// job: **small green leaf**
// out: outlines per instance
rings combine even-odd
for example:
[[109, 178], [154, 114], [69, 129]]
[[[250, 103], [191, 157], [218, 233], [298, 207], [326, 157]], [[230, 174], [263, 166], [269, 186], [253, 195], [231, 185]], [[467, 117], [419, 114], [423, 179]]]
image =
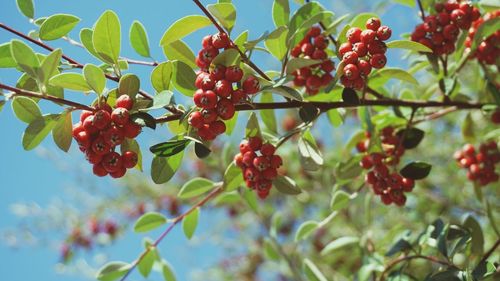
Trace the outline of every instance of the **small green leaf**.
[[165, 183], [169, 181], [173, 176], [179, 168], [184, 154], [184, 150], [168, 158], [155, 156], [152, 161], [151, 168], [151, 176], [154, 183], [159, 184]]
[[405, 239], [399, 239], [389, 250], [389, 251], [384, 255], [388, 257], [392, 256], [397, 253], [406, 251], [411, 249], [412, 247], [410, 243]]
[[14, 59], [19, 67], [30, 76], [35, 79], [38, 79], [38, 72], [40, 67], [40, 63], [38, 58], [33, 50], [27, 45], [21, 41], [15, 39], [12, 40], [10, 45], [12, 58]]
[[351, 158], [345, 162], [340, 162], [336, 164], [335, 170], [335, 174], [338, 178], [343, 180], [347, 180], [355, 178], [360, 175], [363, 170], [359, 164], [360, 159], [361, 161], [361, 156], [356, 156]]
[[104, 90], [106, 82], [105, 80], [106, 78], [102, 69], [94, 65], [90, 64], [86, 64], [83, 69], [83, 71], [84, 77], [88, 85], [98, 94], [102, 94]]
[[198, 158], [202, 159], [208, 157], [212, 151], [210, 149], [208, 146], [201, 142], [195, 142], [195, 153]]
[[300, 159], [302, 166], [305, 170], [312, 171], [318, 170], [322, 166], [324, 162], [322, 155], [320, 151], [317, 146], [316, 142], [309, 130], [305, 130], [298, 142], [298, 147]]
[[231, 191], [237, 189], [238, 187], [239, 186], [243, 184], [243, 178], [241, 169], [232, 162], [227, 168], [224, 174], [223, 183], [224, 189], [227, 191]]
[[327, 255], [341, 248], [355, 244], [359, 243], [360, 240], [359, 237], [351, 236], [345, 236], [336, 239], [332, 241], [325, 246], [321, 252], [321, 255]]
[[106, 62], [112, 64], [117, 64], [120, 53], [121, 45], [121, 28], [119, 19], [117, 15], [111, 10], [106, 10], [100, 17], [95, 24], [92, 39], [94, 48], [98, 55]]
[[351, 196], [350, 194], [342, 190], [338, 190], [333, 194], [330, 206], [333, 211], [340, 210], [348, 206]]
[[320, 225], [318, 222], [314, 221], [306, 221], [299, 226], [295, 234], [295, 241], [297, 242], [301, 240], [305, 239], [311, 235], [312, 233], [318, 229]]
[[163, 51], [166, 57], [171, 61], [176, 60], [182, 61], [188, 65], [192, 68], [197, 68], [195, 61], [196, 57], [191, 49], [183, 40], [177, 40], [167, 45], [163, 45]]
[[416, 161], [417, 162], [412, 162], [408, 164], [402, 169], [401, 168], [400, 173], [403, 177], [412, 179], [417, 180], [423, 179], [424, 178], [428, 176], [430, 172], [432, 167], [431, 165], [424, 162]]
[[169, 263], [163, 260], [162, 260], [161, 266], [162, 264], [162, 273], [164, 280], [165, 281], [176, 281], [176, 278], [171, 266]]
[[432, 51], [431, 49], [424, 45], [418, 42], [407, 40], [393, 40], [395, 41], [387, 42], [386, 44], [387, 48], [393, 48], [404, 49], [417, 52], [427, 52], [431, 53]]
[[269, 259], [271, 260], [278, 261], [280, 258], [280, 256], [278, 252], [275, 248], [272, 241], [268, 238], [265, 238], [264, 241], [263, 247], [265, 256]]
[[53, 140], [60, 149], [67, 153], [71, 145], [72, 139], [72, 117], [70, 112], [63, 112], [59, 117], [52, 131]]
[[296, 182], [288, 177], [284, 176], [278, 176], [273, 182], [273, 184], [279, 192], [284, 193], [282, 194], [295, 195], [300, 194], [301, 192], [300, 188], [296, 185]]
[[29, 124], [34, 121], [38, 118], [42, 117], [41, 111], [37, 103], [30, 98], [26, 97], [19, 96], [19, 97], [14, 98], [11, 104], [13, 110], [17, 118], [22, 121]]
[[58, 115], [54, 114], [50, 115], [46, 115], [38, 118], [31, 122], [26, 129], [23, 135], [22, 142], [23, 148], [26, 150], [31, 150], [40, 144], [51, 131], [55, 125]]
[[148, 127], [154, 130], [156, 129], [156, 119], [151, 115], [145, 112], [137, 112], [130, 115], [130, 120], [139, 125], [142, 127]]
[[269, 36], [265, 39], [264, 43], [266, 47], [272, 55], [281, 61], [285, 56], [286, 55], [288, 50], [286, 42], [287, 37], [288, 33], [288, 28], [285, 26], [281, 26], [269, 34]]
[[157, 92], [161, 92], [165, 90], [169, 90], [170, 84], [171, 79], [173, 71], [171, 62], [165, 62], [160, 64], [154, 68], [151, 74], [151, 82], [153, 86]]
[[85, 79], [84, 76], [78, 73], [63, 73], [53, 76], [49, 81], [50, 85], [68, 89], [75, 91], [90, 92], [92, 89], [88, 84]]
[[153, 267], [156, 257], [157, 254], [156, 249], [150, 246], [151, 247], [149, 251], [145, 254], [141, 260], [138, 265], [138, 269], [142, 276], [146, 278], [149, 276]]
[[207, 6], [207, 8], [213, 16], [214, 15], [224, 28], [230, 32], [232, 32], [231, 31], [235, 24], [236, 18], [236, 10], [233, 4], [231, 3], [219, 3], [217, 4], [212, 4]]
[[306, 276], [309, 281], [328, 281], [327, 279], [315, 264], [310, 260], [306, 258], [305, 260], [304, 258], [304, 272]]
[[150, 148], [150, 151], [159, 157], [167, 157], [175, 155], [181, 152], [183, 152], [186, 147], [190, 142], [190, 140], [186, 139], [181, 139], [179, 140], [175, 138], [170, 140], [166, 142], [160, 143], [155, 145]]
[[40, 39], [49, 41], [58, 39], [66, 35], [80, 22], [80, 18], [72, 15], [66, 14], [56, 14], [47, 18], [40, 27], [39, 34]]
[[481, 261], [472, 272], [472, 275], [475, 280], [483, 280], [487, 277], [492, 275], [496, 272], [496, 268], [494, 263], [487, 261]]
[[251, 112], [246, 126], [245, 133], [245, 137], [247, 138], [257, 136], [261, 136], [260, 128], [258, 120], [256, 115], [255, 112]]
[[189, 97], [193, 96], [195, 91], [197, 90], [195, 86], [196, 74], [190, 66], [183, 62], [178, 60], [176, 61], [172, 61], [173, 70], [172, 77], [172, 82], [175, 88], [184, 95]]
[[12, 55], [11, 52], [10, 42], [6, 42], [8, 43], [1, 44], [0, 47], [0, 68], [12, 68], [17, 66], [17, 64]]
[[195, 197], [200, 195], [210, 190], [214, 187], [214, 182], [204, 178], [198, 178], [200, 177], [192, 179], [191, 180], [184, 184], [178, 194], [178, 198], [185, 199]]
[[303, 58], [296, 57], [298, 58], [291, 58], [288, 62], [286, 68], [286, 73], [288, 74], [292, 74], [295, 70], [308, 66], [314, 65], [322, 62], [320, 60], [316, 60]]
[[168, 45], [168, 44], [180, 39], [197, 30], [212, 24], [210, 20], [207, 17], [199, 15], [191, 15], [180, 19], [173, 23], [166, 31], [162, 37], [160, 41], [160, 45], [163, 46]]
[[16, 0], [16, 3], [19, 10], [23, 15], [31, 19], [35, 18], [34, 17], [34, 5], [33, 0]]
[[407, 82], [417, 85], [419, 84], [417, 80], [409, 73], [406, 71], [402, 69], [394, 68], [384, 68], [375, 73], [378, 75], [392, 79], [396, 79]]
[[144, 57], [150, 57], [150, 51], [148, 38], [147, 33], [144, 27], [140, 22], [136, 20], [131, 25], [129, 34], [130, 40], [131, 45], [138, 54]]
[[141, 216], [136, 222], [134, 226], [134, 231], [137, 233], [147, 232], [159, 227], [167, 223], [167, 219], [162, 214], [154, 212], [148, 212]]
[[126, 274], [128, 270], [130, 270], [132, 266], [130, 264], [123, 262], [116, 261], [114, 262], [110, 262], [101, 267], [98, 271], [97, 274], [96, 278], [101, 281], [111, 281], [116, 280]]
[[311, 2], [301, 6], [293, 15], [288, 25], [289, 29], [289, 36], [293, 35], [300, 28], [302, 24], [312, 16], [322, 11], [324, 11], [324, 9], [319, 3], [315, 2]]
[[278, 27], [283, 26], [288, 24], [289, 20], [290, 9], [289, 6], [289, 0], [275, 0], [272, 7], [272, 15], [275, 26]]
[[234, 48], [230, 48], [230, 49], [225, 50], [217, 55], [213, 60], [211, 64], [211, 65], [215, 66], [216, 65], [223, 65], [227, 67], [228, 66], [237, 65], [239, 64], [240, 56], [239, 52], [235, 49]]
[[148, 108], [142, 109], [140, 110], [146, 111], [163, 108], [171, 104], [172, 102], [173, 94], [172, 92], [167, 90], [168, 91], [163, 91], [158, 93], [158, 94], [153, 97], [153, 104], [152, 106]]
[[200, 208], [199, 207], [195, 208], [192, 212], [185, 216], [182, 222], [182, 226], [185, 236], [189, 239], [191, 239], [197, 227], [200, 212]]
[[482, 229], [478, 221], [471, 215], [467, 215], [464, 220], [463, 225], [466, 228], [470, 231], [471, 237], [471, 252], [478, 256], [482, 255], [484, 250], [484, 237]]
[[62, 53], [61, 49], [57, 49], [53, 51], [42, 61], [39, 75], [41, 82], [45, 85], [49, 84], [48, 83], [49, 79], [55, 75], [59, 74], [59, 70], [58, 69], [62, 55]]
[[338, 109], [332, 109], [327, 112], [328, 119], [331, 124], [335, 127], [338, 127], [343, 124], [343, 118]]
[[121, 95], [128, 95], [132, 97], [136, 97], [134, 96], [139, 92], [140, 86], [140, 80], [137, 75], [131, 74], [125, 74], [125, 75], [121, 77], [119, 82], [118, 89], [118, 93]]

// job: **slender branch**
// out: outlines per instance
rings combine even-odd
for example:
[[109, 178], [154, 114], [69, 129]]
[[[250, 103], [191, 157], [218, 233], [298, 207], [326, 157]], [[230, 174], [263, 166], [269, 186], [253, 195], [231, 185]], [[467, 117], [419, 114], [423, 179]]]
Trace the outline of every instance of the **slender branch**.
[[457, 111], [457, 107], [453, 106], [452, 107], [448, 107], [448, 108], [437, 111], [423, 117], [423, 118], [416, 120], [413, 121], [413, 124], [417, 124], [422, 122], [437, 119], [450, 113]]
[[492, 247], [485, 253], [481, 259], [478, 264], [480, 264], [484, 262], [495, 252], [496, 248], [500, 246], [500, 239], [498, 239]]
[[423, 259], [435, 263], [448, 266], [453, 266], [453, 264], [451, 264], [447, 261], [439, 260], [438, 258], [431, 256], [418, 255], [415, 255], [411, 256], [404, 256], [397, 259], [388, 264], [384, 270], [381, 274], [379, 281], [383, 281], [385, 280], [385, 276], [392, 268], [396, 266], [400, 263], [408, 261], [415, 259]]
[[153, 248], [157, 247], [162, 241], [178, 223], [182, 221], [185, 217], [194, 211], [199, 207], [203, 206], [212, 199], [214, 198], [223, 191], [223, 186], [220, 182], [210, 193], [184, 213], [173, 219], [171, 224], [166, 229], [155, 241], [155, 242], [142, 253], [137, 260], [134, 261], [131, 268], [127, 272], [120, 280], [123, 281], [127, 279], [127, 278], [133, 271], [143, 259], [151, 250]]
[[[256, 65], [247, 57], [245, 53], [241, 51], [237, 45], [230, 39], [230, 42], [231, 46], [236, 49], [239, 53], [241, 57], [243, 62], [245, 63], [258, 73], [260, 76], [269, 81], [273, 80], [268, 76]], [[218, 29], [220, 33], [224, 33], [230, 38], [229, 35], [213, 16], [203, 5], [199, 0], [193, 0], [193, 1], [202, 11], [210, 20], [217, 29]]]
[[416, 0], [420, 10], [422, 20], [426, 21], [425, 20], [425, 14], [422, 3], [421, 4], [421, 0]]
[[3, 89], [11, 91], [14, 93], [13, 96], [23, 96], [37, 98], [51, 101], [55, 103], [68, 105], [69, 106], [79, 109], [85, 110], [94, 111], [94, 108], [88, 106], [83, 104], [67, 100], [63, 98], [55, 97], [56, 96], [46, 95], [42, 94], [17, 88], [13, 87], [3, 84], [0, 83], [0, 89]]

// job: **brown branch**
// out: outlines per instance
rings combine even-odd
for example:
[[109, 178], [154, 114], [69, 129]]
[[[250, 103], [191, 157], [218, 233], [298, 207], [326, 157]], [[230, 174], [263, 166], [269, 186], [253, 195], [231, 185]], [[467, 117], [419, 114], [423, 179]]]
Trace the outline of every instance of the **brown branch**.
[[237, 50], [240, 55], [243, 62], [249, 66], [259, 74], [260, 76], [269, 81], [273, 80], [269, 77], [256, 65], [246, 56], [244, 52], [243, 53], [235, 43], [231, 40], [229, 35], [213, 16], [203, 5], [199, 0], [193, 0], [193, 1], [202, 11], [210, 20], [213, 24], [219, 31], [221, 33], [225, 33], [228, 37], [230, 39], [230, 43], [233, 48]]
[[481, 259], [478, 264], [480, 264], [486, 262], [487, 259], [493, 254], [496, 249], [496, 248], [500, 246], [500, 239], [498, 239], [492, 247], [485, 253]]
[[425, 21], [425, 14], [422, 3], [421, 4], [421, 0], [416, 0], [420, 10], [422, 20]]
[[392, 261], [393, 262], [389, 263], [381, 274], [379, 281], [383, 281], [385, 280], [385, 276], [391, 269], [399, 264], [399, 263], [407, 261], [414, 259], [423, 259], [435, 263], [448, 266], [453, 266], [453, 264], [451, 264], [447, 261], [439, 260], [438, 258], [431, 256], [418, 255], [415, 255], [411, 256], [404, 256]]
[[46, 95], [34, 92], [21, 89], [13, 87], [3, 84], [0, 83], [0, 89], [3, 89], [14, 92], [13, 96], [22, 96], [42, 99], [51, 101], [55, 103], [68, 105], [69, 106], [79, 109], [85, 110], [94, 111], [95, 109], [86, 105], [75, 102], [61, 98], [49, 95]]
[[221, 193], [224, 189], [222, 183], [218, 183], [215, 188], [210, 193], [184, 213], [173, 219], [172, 222], [166, 230], [156, 239], [154, 243], [143, 252], [142, 253], [137, 260], [134, 261], [131, 267], [127, 272], [120, 280], [122, 281], [126, 280], [128, 276], [129, 276], [142, 260], [151, 250], [153, 248], [157, 247], [161, 242], [169, 233], [172, 229], [188, 215], [194, 211], [199, 207], [201, 207]]

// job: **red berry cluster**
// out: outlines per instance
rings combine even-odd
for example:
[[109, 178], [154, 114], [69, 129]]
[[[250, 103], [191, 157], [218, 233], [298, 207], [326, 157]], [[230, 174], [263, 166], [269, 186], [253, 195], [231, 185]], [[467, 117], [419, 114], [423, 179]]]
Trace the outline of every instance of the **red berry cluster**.
[[[477, 50], [475, 51], [474, 56], [481, 62], [492, 65], [496, 64], [496, 60], [500, 55], [500, 30], [498, 30], [490, 36], [487, 39], [477, 46]], [[500, 10], [498, 10], [487, 14], [482, 18], [478, 19], [472, 23], [472, 27], [469, 29], [468, 36], [465, 42], [466, 47], [470, 48], [475, 35], [478, 28], [486, 21], [500, 16]]]
[[[399, 163], [400, 157], [404, 154], [405, 150], [401, 145], [401, 138], [397, 135], [392, 127], [387, 127], [382, 130], [381, 135], [382, 152], [367, 153], [360, 161], [360, 165], [363, 169], [370, 170], [365, 177], [365, 182], [370, 185], [376, 195], [380, 195], [383, 203], [387, 205], [394, 203], [399, 206], [403, 206], [407, 200], [404, 192], [411, 192], [414, 187], [414, 180], [409, 178], [404, 178], [396, 171], [390, 172], [388, 165], [395, 165]], [[367, 152], [370, 140], [370, 133], [366, 134], [367, 139], [362, 141], [357, 144], [357, 148], [359, 152]]]
[[492, 122], [495, 124], [500, 124], [500, 109], [497, 109], [496, 111], [492, 113], [491, 117], [490, 117]]
[[131, 120], [129, 110], [131, 110], [133, 105], [133, 100], [127, 95], [122, 95], [116, 101], [115, 110], [105, 102], [99, 105], [95, 112], [85, 110], [81, 112], [80, 118], [80, 122], [74, 125], [72, 133], [74, 138], [78, 143], [81, 151], [86, 154], [86, 158], [93, 166], [93, 173], [99, 177], [103, 177], [109, 174], [112, 178], [119, 178], [124, 176], [127, 169], [135, 167], [138, 161], [138, 157], [136, 153], [132, 151], [126, 151], [121, 154], [115, 152], [115, 148], [121, 144], [125, 138], [133, 139], [139, 135], [142, 128]]
[[495, 167], [500, 161], [500, 150], [499, 150], [496, 142], [493, 141], [479, 145], [479, 151], [478, 153], [472, 144], [467, 144], [460, 150], [455, 152], [454, 156], [460, 167], [467, 169], [467, 176], [470, 181], [477, 182], [479, 185], [484, 186], [490, 183], [499, 181], [499, 174], [495, 172]]
[[291, 51], [291, 57], [300, 57], [318, 60], [322, 60], [322, 63], [302, 68], [293, 72], [295, 86], [300, 87], [305, 86], [306, 93], [310, 95], [316, 95], [322, 87], [326, 87], [333, 79], [331, 73], [335, 68], [334, 62], [330, 60], [325, 50], [329, 44], [329, 40], [325, 36], [321, 34], [321, 29], [317, 26], [313, 26], [307, 33], [305, 37]]
[[276, 178], [278, 174], [277, 170], [283, 163], [282, 159], [279, 155], [275, 155], [276, 147], [269, 143], [264, 143], [260, 137], [252, 137], [247, 140], [243, 140], [240, 145], [240, 152], [234, 158], [236, 165], [242, 169], [244, 179], [246, 182], [247, 187], [255, 190], [260, 198], [263, 199], [267, 197], [272, 186], [272, 181]]
[[370, 74], [372, 67], [378, 69], [382, 68], [386, 65], [387, 59], [385, 55], [387, 47], [384, 41], [388, 40], [392, 34], [392, 30], [387, 26], [382, 26], [381, 21], [377, 18], [371, 18], [367, 20], [365, 30], [355, 27], [349, 29], [346, 34], [348, 41], [340, 45], [339, 50], [339, 54], [342, 58], [341, 63], [343, 66], [341, 82], [345, 87], [359, 90], [363, 88], [366, 82], [366, 77]]
[[445, 3], [436, 3], [435, 8], [436, 14], [432, 14], [425, 17], [423, 24], [417, 25], [411, 36], [411, 40], [422, 44], [430, 48], [437, 55], [450, 54], [454, 52], [460, 29], [465, 30], [469, 29], [473, 21], [479, 19], [480, 13], [478, 9], [472, 6], [469, 2], [459, 3], [453, 0], [450, 0]]
[[[235, 65], [227, 67], [221, 65], [217, 65], [211, 70], [209, 70], [210, 65], [215, 57], [219, 54], [219, 49], [224, 48], [230, 48], [230, 41], [226, 33], [218, 33], [213, 36], [209, 35], [203, 38], [202, 45], [203, 49], [199, 52], [196, 62], [200, 69], [195, 82], [195, 85], [198, 89], [193, 96], [194, 104], [201, 109], [191, 113], [188, 119], [189, 124], [196, 129], [200, 138], [209, 141], [214, 140], [217, 136], [224, 133], [226, 129], [225, 123], [221, 120], [229, 120], [234, 116], [236, 104], [245, 99], [249, 95], [256, 94], [260, 89], [258, 79], [253, 76], [249, 76], [241, 83], [243, 72], [239, 66]], [[235, 90], [233, 86], [234, 83], [240, 83], [242, 87]]]

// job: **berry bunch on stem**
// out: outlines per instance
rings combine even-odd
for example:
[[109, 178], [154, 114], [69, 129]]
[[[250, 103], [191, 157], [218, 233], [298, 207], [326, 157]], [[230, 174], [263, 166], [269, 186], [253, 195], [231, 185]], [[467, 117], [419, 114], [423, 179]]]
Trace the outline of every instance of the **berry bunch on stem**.
[[392, 30], [387, 26], [382, 26], [381, 21], [377, 18], [371, 18], [367, 20], [365, 30], [355, 27], [351, 28], [347, 31], [346, 36], [348, 41], [340, 45], [339, 50], [339, 54], [342, 58], [341, 64], [342, 66], [340, 70], [342, 74], [340, 80], [345, 87], [359, 90], [363, 89], [366, 83], [366, 78], [372, 70], [372, 68], [381, 69], [386, 65], [387, 59], [385, 55], [387, 47], [384, 41], [388, 40], [392, 34]]
[[436, 56], [445, 55], [453, 53], [456, 48], [455, 46], [461, 30], [466, 30], [470, 28], [473, 21], [480, 19], [480, 11], [468, 2], [459, 3], [453, 0], [451, 0], [444, 3], [436, 3], [434, 7], [436, 13], [429, 15], [424, 18], [424, 23], [417, 25], [411, 36], [411, 40], [422, 44], [430, 48]]
[[132, 151], [122, 151], [121, 155], [117, 152], [115, 152], [115, 148], [123, 143], [125, 138], [134, 139], [141, 133], [141, 127], [130, 119], [130, 111], [133, 106], [133, 100], [127, 95], [122, 95], [116, 101], [116, 105], [114, 109], [104, 101], [100, 101], [95, 112], [85, 110], [81, 112], [80, 121], [73, 126], [72, 135], [79, 145], [80, 150], [84, 153], [89, 163], [93, 164], [93, 172], [96, 176], [103, 177], [109, 174], [112, 178], [120, 178], [124, 176], [127, 169], [135, 167], [138, 161], [138, 155]]
[[261, 199], [265, 199], [268, 195], [272, 186], [272, 182], [278, 175], [277, 169], [282, 166], [283, 162], [281, 157], [275, 154], [276, 150], [275, 146], [269, 143], [263, 143], [262, 138], [255, 136], [250, 138], [247, 140], [243, 140], [240, 144], [240, 153], [237, 154], [234, 159], [236, 165], [241, 168], [247, 187], [255, 190]]
[[[486, 64], [492, 65], [496, 64], [497, 59], [500, 55], [500, 29], [495, 32], [478, 45], [476, 50], [470, 58], [477, 58], [477, 60]], [[468, 32], [468, 36], [465, 42], [465, 46], [470, 49], [475, 35], [477, 31], [481, 26], [484, 22], [495, 18], [500, 17], [500, 9], [486, 14], [484, 17], [480, 18], [473, 22]]]
[[494, 182], [499, 182], [499, 175], [495, 170], [496, 165], [500, 162], [500, 150], [499, 150], [496, 142], [490, 140], [490, 142], [481, 144], [478, 152], [472, 144], [466, 144], [462, 149], [455, 152], [454, 157], [458, 163], [459, 166], [467, 170], [467, 178], [471, 181], [478, 183], [480, 186], [484, 186]]
[[[229, 39], [226, 33], [219, 33], [204, 37], [202, 43], [203, 49], [199, 52], [196, 62], [200, 69], [194, 85], [198, 88], [193, 97], [195, 105], [200, 109], [191, 113], [188, 119], [189, 124], [193, 127], [197, 129], [198, 136], [203, 140], [210, 141], [226, 131], [226, 126], [223, 120], [229, 120], [234, 116], [235, 110], [235, 104], [247, 99], [248, 95], [256, 94], [260, 88], [258, 79], [253, 76], [249, 76], [242, 82], [244, 74], [242, 70], [238, 65], [234, 65], [226, 67], [222, 65], [216, 65], [210, 70], [210, 66], [213, 60], [219, 53], [219, 49], [224, 49], [231, 48]], [[236, 88], [232, 85], [236, 83], [242, 86]]]
[[366, 139], [357, 144], [358, 151], [365, 153], [360, 162], [360, 166], [364, 169], [369, 170], [365, 177], [365, 182], [371, 186], [375, 194], [380, 196], [383, 203], [387, 205], [394, 203], [399, 206], [405, 205], [406, 199], [405, 192], [412, 192], [415, 183], [413, 179], [403, 177], [393, 168], [400, 162], [400, 157], [404, 154], [405, 150], [401, 143], [401, 138], [397, 135], [392, 127], [386, 127], [381, 132], [380, 138], [382, 150], [381, 152], [373, 152], [369, 153], [371, 135], [367, 131]]
[[333, 79], [331, 73], [335, 68], [334, 62], [330, 60], [325, 50], [328, 46], [330, 42], [321, 32], [321, 28], [318, 26], [312, 26], [306, 35], [291, 51], [291, 57], [302, 57], [322, 61], [321, 63], [314, 65], [300, 68], [292, 73], [294, 77], [294, 86], [299, 87], [305, 86], [306, 93], [309, 95], [314, 95], [318, 93], [320, 89], [326, 87]]

